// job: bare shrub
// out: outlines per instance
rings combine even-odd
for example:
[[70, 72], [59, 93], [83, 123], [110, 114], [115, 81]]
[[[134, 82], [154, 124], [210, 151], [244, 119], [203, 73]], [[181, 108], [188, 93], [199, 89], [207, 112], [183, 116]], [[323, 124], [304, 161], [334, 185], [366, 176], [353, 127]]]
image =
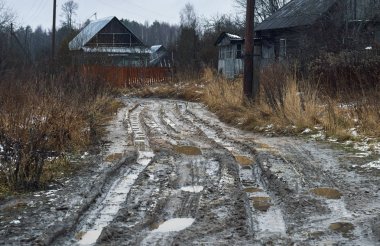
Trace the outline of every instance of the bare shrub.
[[336, 97], [361, 95], [378, 87], [378, 83], [380, 78], [380, 54], [379, 50], [369, 50], [367, 51], [344, 51], [337, 54], [331, 53], [325, 53], [311, 63], [309, 70], [310, 80], [320, 83], [322, 90], [332, 96], [338, 96]]
[[24, 76], [15, 75], [4, 77], [0, 84], [0, 177], [6, 180], [8, 186], [14, 189], [37, 189], [40, 185], [40, 180], [44, 170], [44, 164], [47, 158], [58, 155], [63, 152], [74, 152], [85, 148], [93, 142], [99, 130], [99, 116], [108, 112], [101, 111], [111, 100], [106, 88], [95, 82], [86, 81], [75, 74], [67, 73], [59, 76], [41, 75]]

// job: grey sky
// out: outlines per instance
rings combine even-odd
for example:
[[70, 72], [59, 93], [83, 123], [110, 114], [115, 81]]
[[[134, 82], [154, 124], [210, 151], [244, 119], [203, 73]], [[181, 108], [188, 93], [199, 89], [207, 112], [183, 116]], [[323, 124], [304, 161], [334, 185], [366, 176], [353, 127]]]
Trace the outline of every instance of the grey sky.
[[[179, 23], [179, 12], [184, 7], [187, 2], [193, 4], [198, 15], [208, 17], [214, 16], [218, 14], [227, 14], [237, 12], [234, 7], [233, 0], [144, 0], [75, 0], [79, 5], [77, 16], [75, 16], [75, 23], [78, 24], [82, 23], [96, 12], [98, 19], [110, 16], [116, 16], [119, 18], [125, 18], [143, 23], [147, 20], [150, 24], [155, 20], [167, 22], [172, 24]], [[52, 24], [52, 12], [53, 0], [4, 0], [5, 4], [15, 12], [17, 16], [16, 24], [20, 26], [30, 25], [34, 28], [41, 24], [44, 29], [51, 29]], [[58, 21], [57, 24], [60, 25], [61, 13], [61, 5], [67, 0], [57, 0]]]

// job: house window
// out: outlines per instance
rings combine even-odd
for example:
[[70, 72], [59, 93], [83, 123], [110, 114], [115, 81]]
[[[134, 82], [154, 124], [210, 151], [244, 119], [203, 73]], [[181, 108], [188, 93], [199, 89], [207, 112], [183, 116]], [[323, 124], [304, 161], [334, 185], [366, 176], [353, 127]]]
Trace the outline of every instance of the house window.
[[287, 40], [285, 39], [280, 39], [280, 45], [279, 54], [280, 58], [285, 58], [287, 55]]
[[236, 57], [236, 59], [241, 59], [242, 57], [242, 45], [241, 44], [237, 44]]

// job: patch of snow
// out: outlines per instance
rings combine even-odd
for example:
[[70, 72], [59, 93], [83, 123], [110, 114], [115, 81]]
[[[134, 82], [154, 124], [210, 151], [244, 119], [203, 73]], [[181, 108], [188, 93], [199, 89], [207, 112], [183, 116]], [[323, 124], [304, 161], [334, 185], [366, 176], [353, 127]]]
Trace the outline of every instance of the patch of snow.
[[323, 127], [321, 126], [316, 126], [313, 128], [320, 131], [323, 130]]
[[354, 137], [358, 137], [359, 135], [356, 128], [352, 128], [350, 129], [349, 130], [350, 134]]
[[319, 133], [312, 135], [311, 134], [311, 138], [315, 139], [319, 139], [324, 140], [326, 137], [324, 133], [323, 132], [319, 132]]
[[364, 168], [370, 168], [379, 169], [380, 171], [380, 158], [379, 160], [368, 163], [362, 166]]
[[337, 142], [339, 140], [335, 138], [329, 138], [328, 141], [333, 142]]
[[282, 213], [280, 209], [275, 208], [275, 209], [270, 208], [267, 212], [263, 213], [260, 213], [260, 217], [259, 215], [257, 219], [259, 229], [263, 232], [261, 234], [260, 232], [257, 236], [258, 239], [268, 237], [275, 235], [282, 236], [286, 235], [286, 228]]
[[311, 132], [312, 132], [312, 130], [308, 128], [307, 128], [300, 134], [307, 134]]
[[347, 146], [350, 145], [354, 142], [350, 140], [347, 141], [343, 144]]
[[368, 144], [364, 143], [355, 143], [354, 145], [354, 149], [364, 152], [366, 152], [370, 150], [370, 148]]
[[362, 158], [369, 157], [371, 154], [369, 152], [359, 152], [361, 153], [357, 153], [353, 156], [360, 158]]
[[268, 125], [267, 124], [266, 129], [268, 129], [269, 130], [273, 128], [275, 126], [272, 124]]
[[16, 225], [21, 223], [21, 221], [19, 220], [14, 220], [9, 223], [14, 224]]
[[139, 151], [138, 153], [139, 155], [137, 161], [138, 164], [146, 166], [147, 165], [151, 162], [154, 156], [155, 156], [153, 152], [145, 151]]
[[167, 221], [162, 224], [156, 229], [151, 232], [154, 233], [160, 233], [173, 232], [177, 232], [185, 229], [189, 227], [194, 223], [195, 219], [191, 218], [176, 218]]
[[233, 39], [243, 39], [239, 36], [234, 34], [228, 33], [226, 33], [227, 36]]
[[81, 157], [81, 159], [85, 159], [87, 155], [88, 157], [89, 153], [88, 152], [84, 152], [84, 153]]
[[186, 192], [197, 193], [201, 193], [199, 192], [203, 191], [204, 187], [202, 186], [184, 186], [186, 187], [182, 187], [181, 190]]
[[214, 160], [209, 162], [206, 168], [206, 172], [209, 176], [213, 177], [211, 176], [217, 176], [218, 170], [219, 172], [219, 167], [220, 165], [218, 161], [217, 161]]
[[372, 48], [373, 47], [369, 46], [364, 49], [366, 50], [372, 50]]

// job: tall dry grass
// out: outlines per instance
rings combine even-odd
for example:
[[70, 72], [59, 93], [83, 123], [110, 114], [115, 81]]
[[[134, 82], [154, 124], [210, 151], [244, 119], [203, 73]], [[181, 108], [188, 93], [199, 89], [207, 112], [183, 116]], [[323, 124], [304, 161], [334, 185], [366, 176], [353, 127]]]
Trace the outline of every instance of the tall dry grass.
[[45, 164], [49, 157], [59, 156], [63, 153], [80, 151], [87, 148], [97, 140], [101, 131], [102, 119], [108, 114], [114, 111], [114, 104], [109, 90], [100, 83], [89, 81], [70, 73], [52, 76], [29, 73], [21, 75], [13, 74], [3, 77], [0, 82], [0, 184], [14, 190], [27, 189], [35, 189], [41, 186], [40, 180], [45, 170]]
[[379, 92], [374, 90], [365, 94], [365, 96], [359, 95], [350, 102], [344, 100], [340, 98], [334, 98], [321, 92], [317, 84], [307, 80], [299, 80], [296, 75], [280, 65], [274, 65], [263, 70], [261, 74], [261, 86], [259, 98], [254, 104], [243, 104], [242, 91], [242, 80], [229, 81], [207, 70], [204, 79], [205, 83], [204, 92], [201, 100], [223, 120], [245, 129], [258, 131], [266, 129], [270, 125], [272, 130], [282, 133], [298, 134], [306, 129], [323, 129], [327, 135], [342, 140], [358, 137], [351, 134], [352, 128], [363, 136], [380, 137], [380, 109]]
[[[360, 136], [380, 137], [380, 90], [375, 88], [357, 91], [353, 89], [349, 92], [347, 88], [338, 93], [326, 93], [327, 86], [330, 82], [322, 81], [313, 76], [308, 79], [301, 78], [293, 71], [279, 64], [275, 64], [262, 70], [260, 77], [260, 95], [254, 104], [243, 103], [242, 79], [229, 80], [218, 74], [213, 70], [208, 68], [203, 71], [201, 79], [195, 78], [191, 79], [179, 78], [176, 83], [144, 88], [135, 93], [140, 96], [147, 97], [151, 96], [155, 97], [176, 98], [201, 102], [205, 104], [224, 121], [244, 129], [258, 131], [270, 130], [283, 134], [298, 134], [309, 128], [308, 132], [317, 132], [322, 130], [326, 135], [341, 140], [354, 139], [358, 137], [352, 131], [358, 132]], [[338, 76], [339, 72], [333, 75]]]

